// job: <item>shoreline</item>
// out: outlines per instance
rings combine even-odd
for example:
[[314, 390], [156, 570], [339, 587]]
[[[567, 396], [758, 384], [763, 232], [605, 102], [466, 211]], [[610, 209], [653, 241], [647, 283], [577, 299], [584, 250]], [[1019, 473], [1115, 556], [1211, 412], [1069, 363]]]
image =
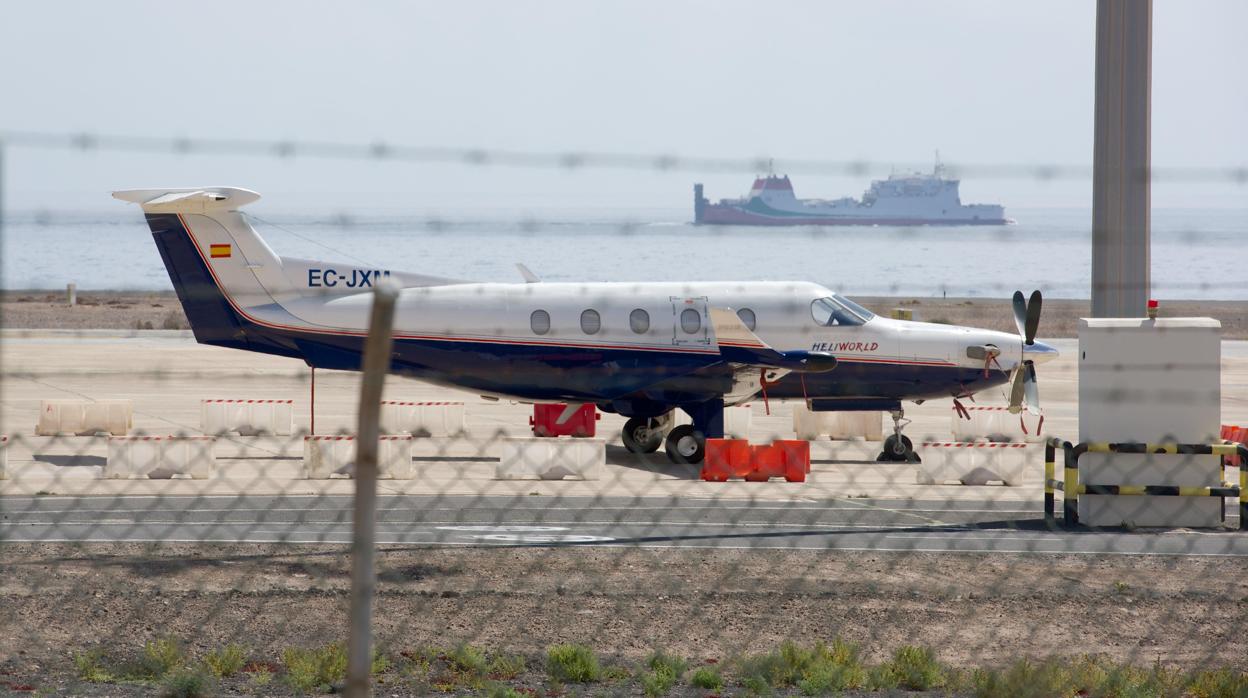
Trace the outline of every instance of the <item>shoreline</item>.
[[[142, 330], [153, 329], [182, 330], [190, 328], [174, 291], [113, 291], [81, 290], [77, 292], [77, 305], [68, 306], [65, 290], [0, 290], [0, 327], [7, 329], [108, 329]], [[901, 296], [851, 296], [852, 299], [884, 317], [897, 308], [912, 311], [916, 320], [1016, 332], [1009, 298], [989, 298]], [[1208, 316], [1220, 320], [1224, 339], [1248, 339], [1248, 301], [1186, 300], [1161, 299], [1162, 317]], [[1077, 336], [1077, 320], [1090, 314], [1090, 301], [1086, 299], [1045, 299], [1039, 335], [1048, 338], [1072, 338]]]

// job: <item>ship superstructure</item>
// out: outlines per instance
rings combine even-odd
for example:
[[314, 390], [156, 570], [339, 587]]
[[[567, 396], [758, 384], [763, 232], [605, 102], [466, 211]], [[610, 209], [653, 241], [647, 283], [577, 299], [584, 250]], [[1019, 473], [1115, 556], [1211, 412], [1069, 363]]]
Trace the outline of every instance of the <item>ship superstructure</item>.
[[938, 161], [931, 173], [892, 174], [886, 179], [872, 181], [861, 200], [850, 197], [835, 199], [797, 199], [789, 176], [768, 175], [756, 178], [750, 192], [744, 197], [711, 203], [703, 195], [702, 184], [694, 184], [695, 223], [706, 224], [784, 226], [800, 225], [1001, 225], [1014, 222], [1006, 217], [1003, 206], [994, 204], [962, 204], [959, 193], [960, 180], [946, 177], [944, 168]]

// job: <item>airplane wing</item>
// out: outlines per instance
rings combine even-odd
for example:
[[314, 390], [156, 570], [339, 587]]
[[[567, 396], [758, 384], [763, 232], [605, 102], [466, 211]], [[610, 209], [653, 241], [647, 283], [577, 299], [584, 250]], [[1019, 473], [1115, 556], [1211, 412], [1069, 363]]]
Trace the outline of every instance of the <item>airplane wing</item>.
[[721, 355], [733, 370], [733, 388], [724, 396], [725, 404], [736, 404], [750, 399], [761, 392], [765, 393], [765, 383], [773, 383], [792, 372], [825, 372], [835, 368], [837, 361], [833, 355], [820, 352], [781, 352], [771, 347], [748, 328], [731, 308], [710, 308], [709, 315]]
[[834, 369], [838, 363], [831, 353], [799, 351], [781, 352], [771, 347], [746, 327], [734, 311], [729, 308], [710, 308], [709, 314], [721, 355], [728, 362], [753, 366], [799, 372], [825, 372]]

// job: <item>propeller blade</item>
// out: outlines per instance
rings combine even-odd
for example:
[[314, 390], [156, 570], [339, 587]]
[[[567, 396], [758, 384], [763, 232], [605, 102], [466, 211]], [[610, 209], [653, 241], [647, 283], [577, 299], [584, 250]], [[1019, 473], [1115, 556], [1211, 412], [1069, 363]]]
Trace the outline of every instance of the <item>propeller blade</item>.
[[1034, 363], [1028, 360], [1025, 364], [1024, 392], [1026, 407], [1028, 412], [1034, 415], [1040, 415], [1040, 410], [1038, 388]]
[[1025, 337], [1027, 306], [1026, 301], [1021, 291], [1015, 291], [1013, 298], [1013, 311], [1019, 335]]
[[[1027, 304], [1026, 309], [1026, 315], [1024, 339], [1027, 345], [1034, 344], [1042, 307], [1042, 296], [1040, 290], [1035, 290], [1031, 295], [1030, 300]], [[1016, 300], [1015, 307], [1017, 314], [1017, 302]], [[1017, 296], [1022, 296], [1020, 291]]]
[[1018, 414], [1022, 409], [1022, 405], [1025, 395], [1025, 371], [1021, 365], [1013, 371], [1012, 384], [1008, 409], [1011, 414]]

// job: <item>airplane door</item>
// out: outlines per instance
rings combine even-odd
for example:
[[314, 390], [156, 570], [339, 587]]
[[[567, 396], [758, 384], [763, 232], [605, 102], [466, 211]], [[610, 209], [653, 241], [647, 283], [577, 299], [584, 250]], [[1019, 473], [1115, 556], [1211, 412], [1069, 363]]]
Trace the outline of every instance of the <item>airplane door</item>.
[[708, 298], [704, 297], [683, 298], [679, 297], [670, 297], [673, 309], [673, 344], [678, 345], [710, 345], [709, 328], [709, 318], [707, 312]]

